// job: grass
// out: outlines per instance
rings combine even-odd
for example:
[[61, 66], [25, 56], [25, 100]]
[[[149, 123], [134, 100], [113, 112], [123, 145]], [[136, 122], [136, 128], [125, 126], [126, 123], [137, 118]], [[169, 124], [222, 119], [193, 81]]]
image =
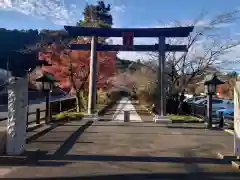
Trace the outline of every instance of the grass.
[[[54, 115], [53, 114], [53, 119], [57, 120], [61, 120], [67, 118], [81, 118], [86, 115], [87, 115], [87, 112], [83, 112], [69, 111], [65, 111], [67, 112], [62, 112], [58, 114]], [[109, 99], [104, 100], [106, 101], [100, 101], [100, 102], [96, 104], [96, 109], [98, 110], [102, 108], [106, 105], [110, 103], [112, 101]]]
[[59, 120], [67, 118], [80, 118], [84, 116], [85, 115], [87, 114], [84, 112], [63, 112], [58, 114], [57, 114], [52, 117], [56, 120]]
[[201, 119], [193, 116], [187, 115], [170, 115], [168, 116], [170, 120], [175, 121], [186, 121], [184, 122], [190, 121], [194, 121], [199, 122], [203, 120]]

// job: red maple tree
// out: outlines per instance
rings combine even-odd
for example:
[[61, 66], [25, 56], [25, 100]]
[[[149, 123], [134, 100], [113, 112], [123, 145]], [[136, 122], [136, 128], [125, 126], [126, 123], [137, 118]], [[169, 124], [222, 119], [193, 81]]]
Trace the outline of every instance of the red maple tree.
[[[60, 87], [71, 90], [73, 92], [79, 89], [86, 88], [88, 84], [89, 74], [90, 51], [67, 50], [63, 48], [59, 48], [56, 44], [53, 43], [46, 48], [44, 52], [39, 52], [39, 59], [46, 60], [53, 65], [44, 67], [43, 67], [42, 71], [48, 72], [54, 75], [56, 79], [60, 81]], [[109, 78], [115, 75], [117, 71], [116, 64], [116, 60], [117, 52], [97, 52], [98, 68], [98, 75], [97, 84], [98, 88], [102, 88], [106, 87]], [[83, 38], [73, 43], [85, 43], [89, 42], [89, 40]]]

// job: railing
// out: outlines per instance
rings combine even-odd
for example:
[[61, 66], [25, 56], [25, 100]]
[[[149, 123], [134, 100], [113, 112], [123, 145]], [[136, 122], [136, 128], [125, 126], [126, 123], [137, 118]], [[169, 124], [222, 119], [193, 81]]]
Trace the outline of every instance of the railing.
[[[234, 117], [229, 115], [223, 115], [223, 114], [221, 111], [217, 116], [217, 114], [212, 115], [213, 121], [214, 122], [215, 122], [220, 125], [218, 126], [221, 128], [227, 127], [231, 129], [235, 128], [234, 127]], [[190, 107], [190, 113], [193, 117], [194, 116], [204, 119], [206, 122], [207, 120], [207, 107], [206, 105], [190, 104], [187, 106]]]
[[204, 119], [206, 119], [207, 115], [207, 107], [206, 105], [192, 104], [185, 102], [184, 101], [182, 105], [180, 105], [178, 101], [173, 100], [169, 100], [167, 103], [167, 113], [172, 114], [176, 114], [181, 113], [190, 115], [198, 117]]
[[[51, 101], [50, 104], [50, 114], [51, 116], [57, 114], [61, 112], [70, 110], [76, 107], [76, 99], [73, 97], [69, 98], [63, 98]], [[46, 118], [46, 109], [41, 107], [41, 110], [40, 108], [36, 108], [35, 111], [29, 112], [28, 113], [28, 118], [27, 125], [37, 123], [35, 124], [40, 124], [42, 120]], [[7, 120], [7, 117], [3, 118], [2, 117], [1, 121]], [[45, 107], [47, 106], [45, 105], [44, 105]]]
[[[206, 122], [208, 122], [207, 111], [207, 106], [202, 104], [202, 105], [191, 103], [184, 102], [182, 105], [182, 109], [180, 109], [179, 102], [171, 99], [167, 101], [167, 112], [170, 114], [175, 114], [182, 113], [188, 115], [190, 115], [201, 118], [202, 119]], [[223, 114], [212, 111], [212, 123], [218, 125], [219, 125], [220, 128], [225, 128], [225, 127], [233, 129], [234, 127], [234, 116], [223, 115]]]
[[[76, 106], [76, 100], [73, 96], [73, 98], [64, 98], [53, 101], [50, 102], [50, 116], [57, 114], [61, 112], [68, 111], [75, 108]], [[35, 115], [35, 120], [29, 120], [29, 117], [28, 120], [27, 125], [30, 124], [37, 123], [35, 124], [40, 124], [41, 122], [41, 120], [46, 119], [46, 109], [42, 110], [39, 108], [37, 108], [35, 112], [30, 112], [28, 113], [28, 117], [32, 115]], [[45, 114], [42, 114], [43, 113]]]
[[198, 118], [206, 119], [207, 115], [207, 107], [206, 105], [190, 104], [188, 105], [190, 109], [190, 114], [193, 116], [200, 117]]

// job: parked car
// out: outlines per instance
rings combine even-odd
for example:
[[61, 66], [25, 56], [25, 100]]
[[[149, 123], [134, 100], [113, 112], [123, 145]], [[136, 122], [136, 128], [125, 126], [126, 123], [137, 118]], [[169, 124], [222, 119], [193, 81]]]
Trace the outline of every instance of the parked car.
[[216, 111], [216, 113], [219, 117], [219, 115], [222, 111], [223, 116], [234, 116], [234, 108], [229, 108], [225, 109], [221, 109]]
[[234, 114], [234, 102], [233, 101], [231, 102], [224, 108], [220, 109], [216, 111], [216, 113], [219, 117], [220, 112], [221, 114], [222, 112], [223, 116], [232, 116], [233, 118]]
[[222, 109], [218, 110], [217, 111], [216, 113], [219, 118], [220, 113], [222, 113], [225, 126], [226, 126], [231, 129], [235, 128], [234, 127], [234, 102], [232, 106], [233, 107], [227, 107], [226, 109]]
[[194, 103], [194, 102], [199, 100], [205, 98], [204, 96], [194, 96], [196, 97], [187, 98], [183, 101], [186, 102], [190, 104]]
[[[217, 116], [217, 111], [221, 109], [227, 109], [227, 108], [232, 106], [233, 102], [234, 101], [229, 100], [214, 98], [212, 100], [212, 114], [213, 116]], [[208, 98], [205, 98], [201, 99], [197, 101], [194, 102], [194, 104], [205, 105], [207, 105], [208, 100], [206, 99]]]

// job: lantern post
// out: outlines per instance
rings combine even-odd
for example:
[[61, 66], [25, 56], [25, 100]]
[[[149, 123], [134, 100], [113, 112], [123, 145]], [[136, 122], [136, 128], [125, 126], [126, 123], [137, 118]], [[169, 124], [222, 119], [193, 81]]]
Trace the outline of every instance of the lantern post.
[[213, 74], [207, 75], [205, 79], [204, 85], [205, 87], [205, 91], [208, 96], [207, 107], [207, 112], [208, 124], [207, 126], [210, 130], [212, 127], [212, 99], [213, 95], [217, 94], [216, 93], [216, 89], [218, 85], [223, 84], [224, 84], [224, 82], [218, 79], [217, 75], [215, 73]]

